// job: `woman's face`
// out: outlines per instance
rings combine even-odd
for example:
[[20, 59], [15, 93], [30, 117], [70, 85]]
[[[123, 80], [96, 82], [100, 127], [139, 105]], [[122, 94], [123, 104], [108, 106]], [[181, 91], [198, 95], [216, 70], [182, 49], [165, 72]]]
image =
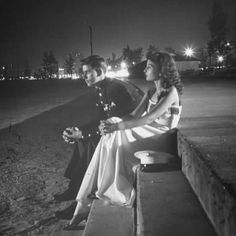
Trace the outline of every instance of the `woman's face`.
[[146, 78], [147, 81], [153, 81], [158, 79], [158, 73], [156, 64], [150, 60], [147, 60], [147, 63], [145, 68], [144, 71]]

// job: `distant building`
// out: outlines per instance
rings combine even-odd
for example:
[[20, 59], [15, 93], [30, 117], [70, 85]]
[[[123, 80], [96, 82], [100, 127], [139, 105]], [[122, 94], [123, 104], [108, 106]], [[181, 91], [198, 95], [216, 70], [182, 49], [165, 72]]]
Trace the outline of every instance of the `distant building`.
[[77, 73], [73, 73], [71, 74], [65, 73], [65, 69], [63, 68], [59, 68], [58, 71], [58, 78], [61, 79], [69, 79], [67, 78], [74, 79], [79, 79], [80, 77], [81, 76]]
[[[180, 73], [182, 72], [189, 71], [196, 71], [200, 70], [199, 66], [200, 64], [200, 60], [194, 57], [187, 57], [183, 55], [177, 54], [171, 54], [173, 57], [176, 63], [177, 68]], [[130, 68], [129, 69], [130, 78], [133, 79], [145, 79], [144, 68], [145, 70], [146, 65], [146, 61], [147, 60], [143, 61]]]
[[200, 60], [194, 57], [187, 57], [183, 55], [177, 54], [173, 54], [173, 58], [175, 59], [176, 64], [179, 71], [179, 72], [190, 71], [190, 70], [193, 71], [197, 71], [201, 68], [199, 68], [200, 62]]

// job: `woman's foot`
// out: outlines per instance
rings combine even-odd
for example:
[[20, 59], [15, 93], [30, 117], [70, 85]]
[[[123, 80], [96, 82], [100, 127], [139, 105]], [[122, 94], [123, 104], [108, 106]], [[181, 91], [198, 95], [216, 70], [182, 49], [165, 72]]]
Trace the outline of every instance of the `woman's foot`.
[[67, 224], [62, 228], [65, 230], [71, 230], [76, 229], [79, 224], [80, 223], [84, 220], [86, 220], [88, 216], [89, 212], [84, 212], [86, 213], [80, 213], [73, 216], [73, 217], [68, 224]]
[[90, 209], [92, 201], [89, 198], [88, 200], [81, 202], [83, 201], [78, 201], [72, 218], [68, 224], [64, 226], [65, 231], [66, 230], [70, 230], [75, 229], [78, 224], [84, 220], [87, 219]]

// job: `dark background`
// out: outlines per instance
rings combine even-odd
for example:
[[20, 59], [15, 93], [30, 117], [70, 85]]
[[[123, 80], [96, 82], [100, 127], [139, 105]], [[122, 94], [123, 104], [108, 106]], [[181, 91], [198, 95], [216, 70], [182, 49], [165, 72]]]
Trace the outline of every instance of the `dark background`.
[[[187, 46], [192, 46], [196, 48], [206, 45], [210, 37], [207, 23], [211, 14], [211, 10], [214, 0], [183, 0], [179, 1], [171, 0], [136, 0], [138, 1], [122, 0], [117, 1], [111, 0], [49, 0], [0, 0], [0, 29], [1, 33], [0, 42], [0, 64], [1, 66], [7, 63], [17, 64], [21, 67], [29, 67], [34, 70], [39, 68], [42, 62], [43, 52], [52, 50], [59, 62], [59, 66], [62, 66], [66, 56], [73, 51], [77, 51], [82, 57], [90, 55], [89, 34], [89, 25], [91, 25], [93, 30], [94, 54], [100, 54], [106, 58], [111, 56], [112, 51], [120, 56], [123, 48], [129, 44], [131, 48], [142, 47], [145, 51], [151, 43], [161, 49], [167, 47], [171, 47], [177, 50], [183, 50]], [[229, 32], [229, 39], [234, 34], [232, 26], [235, 20], [236, 4], [236, 0], [219, 0], [224, 10], [228, 14]]]

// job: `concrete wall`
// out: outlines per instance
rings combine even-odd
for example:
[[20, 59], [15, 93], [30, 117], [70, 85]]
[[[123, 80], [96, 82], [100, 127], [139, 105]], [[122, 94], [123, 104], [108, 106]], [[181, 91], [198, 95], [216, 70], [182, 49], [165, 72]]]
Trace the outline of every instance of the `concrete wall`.
[[200, 61], [176, 61], [176, 64], [179, 71], [194, 70], [199, 70], [199, 67]]

